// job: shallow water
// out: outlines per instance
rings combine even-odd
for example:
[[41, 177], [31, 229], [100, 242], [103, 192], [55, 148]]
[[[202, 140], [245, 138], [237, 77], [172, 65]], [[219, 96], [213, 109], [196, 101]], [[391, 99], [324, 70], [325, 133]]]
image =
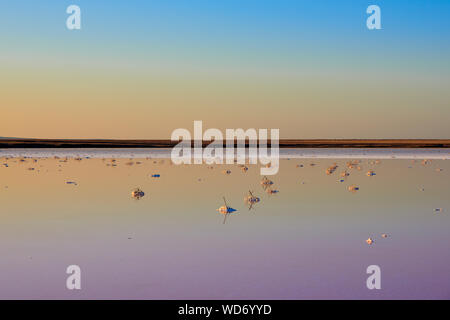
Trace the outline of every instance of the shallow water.
[[[362, 154], [325, 150], [310, 154], [313, 150], [284, 154], [279, 173], [270, 177], [279, 193], [270, 195], [263, 189], [258, 165], [249, 165], [246, 173], [236, 165], [190, 165], [174, 166], [161, 150], [146, 154], [138, 150], [56, 150], [61, 158], [55, 160], [53, 151], [1, 150], [0, 159], [0, 299], [28, 298], [171, 299], [312, 299], [319, 298], [342, 299], [446, 299], [450, 298], [450, 231], [450, 164], [448, 151], [433, 152], [388, 150], [382, 152], [367, 150]], [[66, 290], [66, 267], [73, 264], [80, 265], [82, 272], [82, 290]], [[368, 290], [366, 269], [370, 264], [381, 267], [381, 290]], [[223, 215], [215, 210], [223, 205], [222, 196], [237, 211], [229, 215], [224, 225]], [[262, 200], [249, 210], [243, 199], [250, 190]], [[131, 197], [131, 191], [138, 186], [146, 193], [139, 201]], [[324, 171], [335, 162], [339, 167], [328, 176]], [[356, 157], [362, 159], [350, 169], [345, 164]], [[434, 159], [425, 163], [401, 158]], [[360, 188], [354, 193], [347, 191], [352, 184]], [[350, 175], [341, 181], [341, 173], [346, 170]], [[370, 236], [375, 241], [371, 246], [365, 242]], [[66, 155], [84, 158], [63, 160]], [[373, 170], [377, 175], [367, 177], [368, 170]], [[160, 178], [152, 178], [150, 174], [160, 174]], [[7, 160], [3, 156], [17, 156]]]
[[[363, 149], [365, 148], [306, 148], [302, 149], [288, 148], [283, 148], [279, 150], [280, 158], [308, 158], [341, 159], [410, 159], [450, 159], [450, 150], [441, 148], [423, 148], [419, 149], [409, 148], [397, 148], [393, 149], [379, 148]], [[158, 148], [154, 149], [144, 148], [135, 148], [131, 149], [127, 148], [67, 148], [49, 149], [45, 148], [37, 149], [12, 149], [0, 149], [0, 157], [27, 157], [44, 158], [57, 156], [62, 157], [101, 158], [170, 158], [172, 149], [166, 148]]]

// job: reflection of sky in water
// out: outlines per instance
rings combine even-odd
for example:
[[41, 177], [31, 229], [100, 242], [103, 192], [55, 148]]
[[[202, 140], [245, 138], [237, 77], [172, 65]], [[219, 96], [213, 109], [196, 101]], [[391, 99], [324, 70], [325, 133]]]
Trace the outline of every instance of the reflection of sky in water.
[[[63, 162], [53, 159], [40, 159], [36, 164], [30, 159], [23, 163], [15, 159], [8, 159], [9, 167], [0, 166], [0, 254], [0, 298], [266, 298], [270, 299], [327, 298], [450, 298], [449, 248], [450, 236], [449, 161], [435, 160], [426, 165], [408, 160], [382, 160], [380, 164], [371, 164], [372, 160], [361, 160], [361, 170], [348, 169], [349, 175], [344, 182], [339, 182], [341, 173], [346, 169], [346, 159], [300, 159], [282, 160], [279, 174], [270, 178], [279, 193], [269, 196], [260, 185], [259, 166], [251, 166], [246, 174], [236, 166], [219, 166], [209, 169], [205, 165], [175, 166], [168, 161], [141, 159], [142, 164], [126, 165], [129, 159], [117, 159], [117, 167], [107, 166], [112, 161], [97, 159]], [[82, 270], [82, 290], [76, 292], [65, 289], [65, 268], [71, 264], [79, 264]], [[366, 267], [372, 264], [380, 265], [382, 272], [382, 291], [366, 289]], [[223, 205], [223, 195], [230, 206], [238, 210], [227, 218], [227, 224], [222, 224], [223, 216], [215, 210]], [[262, 199], [249, 211], [243, 200], [249, 190]], [[146, 193], [139, 201], [131, 198], [131, 191], [138, 187]], [[324, 171], [336, 161], [338, 167], [333, 174], [327, 175]], [[354, 194], [346, 189], [352, 184], [361, 188]], [[370, 168], [377, 174], [372, 177], [365, 176]], [[369, 237], [376, 241], [370, 246], [364, 241]], [[231, 175], [222, 174], [223, 169], [231, 169]], [[434, 208], [443, 208], [443, 212], [435, 213]], [[385, 240], [381, 236], [382, 232], [390, 235]], [[152, 178], [150, 174], [160, 174], [160, 178]]]

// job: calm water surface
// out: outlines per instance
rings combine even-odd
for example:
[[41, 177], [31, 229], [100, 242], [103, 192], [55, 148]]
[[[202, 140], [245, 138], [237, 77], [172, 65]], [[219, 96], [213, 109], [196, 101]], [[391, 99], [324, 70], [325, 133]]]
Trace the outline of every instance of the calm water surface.
[[[283, 153], [279, 173], [268, 178], [274, 182], [270, 189], [280, 191], [270, 195], [262, 186], [258, 165], [249, 165], [246, 172], [236, 165], [194, 165], [174, 166], [162, 151], [135, 150], [71, 150], [61, 151], [0, 150], [0, 299], [28, 298], [171, 299], [348, 299], [450, 299], [450, 162], [447, 150], [421, 151], [344, 151], [340, 153], [332, 150]], [[82, 290], [66, 290], [66, 267], [73, 264], [80, 265], [82, 272]], [[366, 268], [374, 264], [380, 266], [382, 274], [382, 290], [368, 290]], [[237, 211], [229, 215], [223, 225], [223, 216], [215, 210], [223, 205], [222, 196]], [[243, 199], [250, 189], [261, 200], [250, 209]], [[130, 192], [139, 187], [146, 195], [139, 200], [133, 199]], [[325, 172], [335, 162], [338, 168], [330, 175]], [[360, 189], [355, 192], [349, 192], [350, 185]], [[375, 241], [371, 246], [365, 242], [369, 237]], [[369, 169], [376, 174], [368, 177]], [[340, 177], [347, 170], [348, 176]]]

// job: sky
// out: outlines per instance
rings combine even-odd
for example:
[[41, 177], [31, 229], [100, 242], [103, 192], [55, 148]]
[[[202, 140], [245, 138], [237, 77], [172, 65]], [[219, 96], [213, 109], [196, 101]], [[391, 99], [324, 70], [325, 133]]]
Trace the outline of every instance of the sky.
[[[280, 138], [450, 138], [450, 2], [444, 0], [422, 1], [362, 1], [214, 0], [123, 1], [85, 0], [56, 1], [0, 0], [0, 136], [46, 138], [110, 138], [169, 139], [173, 130], [183, 127], [193, 131], [193, 120], [203, 120], [203, 128], [255, 128], [280, 129]], [[81, 30], [67, 30], [66, 25], [66, 7], [76, 3], [81, 9]], [[381, 9], [381, 30], [368, 30], [366, 26], [366, 7], [376, 3]]]

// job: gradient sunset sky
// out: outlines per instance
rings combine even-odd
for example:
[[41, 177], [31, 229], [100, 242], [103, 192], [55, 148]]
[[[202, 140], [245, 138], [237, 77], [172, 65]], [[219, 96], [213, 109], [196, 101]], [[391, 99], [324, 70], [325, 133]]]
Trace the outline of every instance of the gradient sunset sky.
[[[279, 128], [281, 138], [450, 138], [450, 0], [417, 1], [412, 0], [370, 1], [300, 1], [224, 0], [112, 1], [97, 0], [45, 1], [0, 1], [0, 136], [47, 138], [117, 138], [168, 139], [175, 128], [192, 128], [194, 120], [203, 120], [203, 128]], [[366, 27], [366, 9], [371, 3], [381, 6], [382, 30], [369, 31]], [[67, 8], [71, 3], [81, 6], [82, 30], [70, 31], [66, 28]]]

